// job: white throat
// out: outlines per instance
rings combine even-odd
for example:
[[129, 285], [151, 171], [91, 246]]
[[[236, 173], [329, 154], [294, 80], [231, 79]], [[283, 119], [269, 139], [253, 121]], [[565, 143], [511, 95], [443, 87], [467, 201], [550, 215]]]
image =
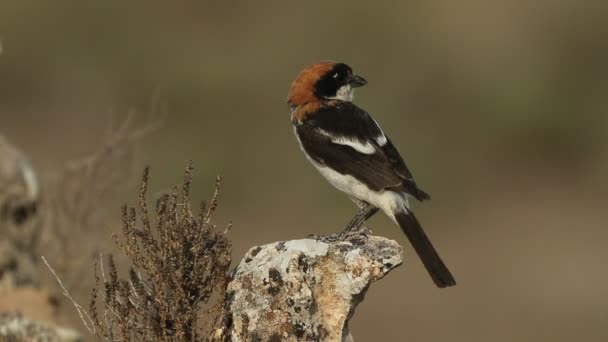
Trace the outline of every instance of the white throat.
[[354, 89], [348, 84], [339, 88], [335, 96], [329, 98], [331, 99], [335, 99], [350, 102], [352, 102], [354, 98]]

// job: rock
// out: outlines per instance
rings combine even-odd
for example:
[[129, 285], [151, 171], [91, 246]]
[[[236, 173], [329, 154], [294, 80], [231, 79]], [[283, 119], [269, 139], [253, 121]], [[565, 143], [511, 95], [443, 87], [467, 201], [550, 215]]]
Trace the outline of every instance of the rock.
[[35, 284], [38, 277], [36, 266], [31, 255], [25, 251], [21, 250], [9, 239], [0, 240], [0, 289], [31, 285]]
[[29, 320], [18, 315], [5, 313], [0, 315], [0, 341], [28, 341], [51, 342], [77, 342], [84, 341], [82, 337], [76, 332], [70, 329], [56, 327], [41, 322]]
[[40, 193], [40, 186], [36, 174], [27, 157], [0, 135], [0, 222], [10, 222], [17, 225], [21, 225], [32, 215], [36, 213], [36, 204], [39, 199]]
[[278, 242], [252, 248], [236, 268], [227, 290], [227, 336], [233, 341], [352, 341], [348, 327], [348, 322], [372, 282], [379, 280], [390, 271], [402, 263], [402, 248], [397, 242], [381, 237], [356, 234], [345, 239], [327, 238], [315, 238]]
[[40, 190], [36, 175], [28, 160], [19, 150], [12, 146], [0, 135], [0, 287], [7, 285], [14, 286], [30, 285], [35, 283], [34, 247], [39, 237], [39, 221], [37, 217], [37, 209], [40, 198]]

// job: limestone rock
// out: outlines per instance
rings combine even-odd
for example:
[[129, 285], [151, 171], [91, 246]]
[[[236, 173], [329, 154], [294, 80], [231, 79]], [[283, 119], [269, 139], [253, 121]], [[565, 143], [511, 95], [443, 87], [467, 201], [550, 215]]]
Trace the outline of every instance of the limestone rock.
[[230, 341], [352, 341], [348, 328], [348, 322], [371, 283], [380, 279], [393, 269], [402, 263], [402, 248], [397, 242], [381, 237], [356, 234], [345, 239], [322, 239], [312, 238], [273, 243], [251, 248], [234, 271], [233, 279], [228, 287], [227, 309], [229, 326], [226, 331]]

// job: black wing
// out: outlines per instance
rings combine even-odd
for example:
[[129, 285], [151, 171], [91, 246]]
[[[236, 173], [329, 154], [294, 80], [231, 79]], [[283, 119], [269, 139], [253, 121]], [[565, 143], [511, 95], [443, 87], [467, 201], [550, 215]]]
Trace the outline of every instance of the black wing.
[[[396, 149], [377, 124], [368, 113], [349, 102], [340, 102], [336, 105], [323, 107], [317, 111], [308, 115], [302, 123], [296, 126], [296, 132], [304, 149], [315, 162], [330, 167], [339, 173], [351, 175], [375, 191], [390, 189], [407, 192], [420, 200], [428, 199], [429, 195], [417, 187], [410, 172]], [[361, 146], [367, 148], [358, 150], [347, 144], [336, 143], [335, 139], [343, 139], [357, 142]]]

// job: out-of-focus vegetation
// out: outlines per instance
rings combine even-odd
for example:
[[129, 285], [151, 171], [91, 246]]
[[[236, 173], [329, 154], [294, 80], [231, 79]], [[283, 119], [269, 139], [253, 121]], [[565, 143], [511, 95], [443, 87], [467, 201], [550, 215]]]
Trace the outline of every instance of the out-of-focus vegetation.
[[[148, 138], [140, 154], [160, 178], [152, 187], [152, 194], [173, 184], [185, 159], [194, 159], [197, 179], [213, 179], [217, 173], [225, 176], [224, 204], [217, 221], [234, 219], [234, 257], [238, 258], [253, 244], [339, 230], [355, 211], [351, 202], [324, 182], [301, 154], [292, 135], [285, 99], [289, 83], [303, 66], [322, 59], [345, 61], [370, 82], [357, 93], [356, 103], [374, 114], [403, 154], [421, 186], [432, 194], [433, 201], [416, 207], [418, 215], [460, 283], [458, 287], [440, 292], [433, 287], [407, 245], [406, 266], [371, 290], [354, 319], [352, 329], [357, 340], [370, 340], [369, 326], [386, 332], [387, 339], [527, 341], [607, 340], [605, 320], [608, 315], [608, 293], [606, 267], [608, 164], [608, 5], [601, 1], [478, 1], [317, 1], [299, 2], [117, 1], [1, 1], [0, 6], [0, 132], [27, 154], [40, 173], [87, 154], [103, 141], [102, 128], [131, 107], [144, 108], [157, 87], [170, 112], [164, 128]], [[93, 233], [85, 243], [111, 246], [110, 233], [120, 230], [118, 208], [105, 229]], [[377, 217], [370, 224], [375, 232], [406, 241], [388, 219]], [[201, 197], [211, 189], [211, 183], [193, 190], [193, 197]], [[108, 202], [125, 202], [126, 195]]]

